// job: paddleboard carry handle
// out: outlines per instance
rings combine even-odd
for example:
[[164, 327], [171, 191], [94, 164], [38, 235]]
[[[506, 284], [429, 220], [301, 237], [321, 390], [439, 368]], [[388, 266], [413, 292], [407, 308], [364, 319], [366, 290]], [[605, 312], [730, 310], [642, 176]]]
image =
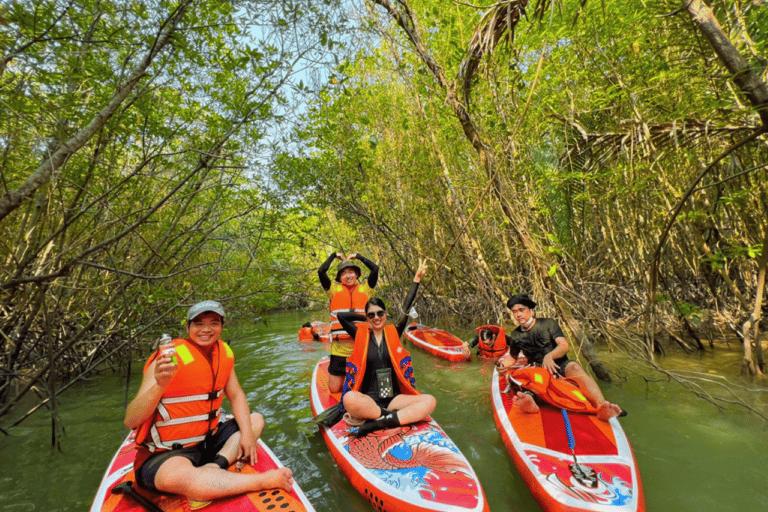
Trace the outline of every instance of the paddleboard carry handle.
[[569, 466], [569, 470], [577, 481], [582, 485], [593, 488], [597, 488], [598, 484], [596, 472], [593, 468], [578, 463], [575, 453], [575, 440], [572, 429], [566, 409], [560, 409], [564, 420], [567, 438], [568, 438], [568, 445], [573, 455], [574, 463]]
[[111, 491], [112, 494], [122, 494], [127, 495], [150, 512], [164, 512], [161, 508], [137, 492], [133, 487], [131, 481], [126, 481], [115, 486]]

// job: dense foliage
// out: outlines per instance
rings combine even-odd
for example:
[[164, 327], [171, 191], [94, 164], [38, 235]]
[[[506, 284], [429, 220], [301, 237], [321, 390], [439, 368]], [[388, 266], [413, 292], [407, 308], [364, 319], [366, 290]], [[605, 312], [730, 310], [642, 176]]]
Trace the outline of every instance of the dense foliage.
[[202, 298], [219, 298], [235, 316], [247, 317], [275, 307], [303, 307], [321, 298], [314, 271], [330, 251], [361, 252], [381, 265], [380, 294], [399, 299], [419, 256], [433, 260], [419, 308], [470, 322], [507, 321], [503, 300], [512, 292], [532, 293], [545, 314], [558, 315], [601, 379], [610, 376], [588, 349], [597, 335], [649, 362], [665, 346], [659, 334], [674, 338], [684, 350], [704, 349], [723, 324], [745, 340], [744, 371], [764, 371], [757, 327], [765, 291], [767, 222], [768, 12], [761, 2], [724, 0], [711, 4], [657, 0], [645, 3], [502, 0], [494, 2], [356, 0], [349, 2], [276, 1], [149, 1], [52, 0], [11, 2], [0, 8], [0, 171], [0, 331], [3, 345], [0, 375], [0, 418], [34, 392], [53, 412], [60, 387], [99, 368], [123, 366], [162, 330], [178, 329], [182, 309]]
[[203, 298], [220, 298], [235, 317], [306, 300], [305, 287], [297, 277], [311, 257], [300, 252], [299, 239], [316, 230], [318, 222], [273, 186], [269, 173], [277, 135], [309, 91], [305, 68], [329, 60], [330, 32], [344, 21], [331, 2], [317, 7], [312, 2], [254, 1], [250, 2], [53, 0], [38, 2], [11, 2], [0, 8], [0, 40], [4, 49], [0, 66], [0, 167], [3, 176], [0, 203], [0, 331], [3, 335], [0, 365], [0, 417], [6, 415], [24, 397], [34, 391], [53, 411], [59, 386], [99, 368], [126, 364], [137, 347], [143, 349], [164, 330], [178, 333], [183, 309]]
[[435, 308], [470, 321], [503, 319], [503, 300], [512, 292], [530, 292], [543, 302], [543, 309], [563, 319], [579, 343], [588, 348], [590, 334], [603, 334], [644, 359], [666, 348], [659, 334], [676, 339], [684, 350], [704, 349], [703, 339], [724, 325], [746, 337], [745, 371], [761, 371], [763, 354], [758, 350], [756, 367], [750, 351], [754, 322], [742, 324], [746, 317], [759, 315], [764, 292], [766, 219], [766, 136], [768, 93], [765, 86], [768, 15], [761, 4], [727, 1], [713, 4], [714, 14], [699, 2], [529, 2], [509, 0], [481, 6], [463, 2], [370, 0], [358, 6], [366, 14], [364, 26], [380, 44], [366, 49], [337, 69], [346, 76], [313, 105], [300, 136], [308, 137], [323, 194], [343, 219], [356, 226], [360, 244], [375, 247], [388, 275], [407, 276], [416, 255], [431, 257], [440, 268], [429, 289]]

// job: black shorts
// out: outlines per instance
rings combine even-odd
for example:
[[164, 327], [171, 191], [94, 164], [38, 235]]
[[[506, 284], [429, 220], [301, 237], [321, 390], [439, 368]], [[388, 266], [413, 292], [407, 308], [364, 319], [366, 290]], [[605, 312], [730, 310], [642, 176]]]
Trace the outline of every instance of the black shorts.
[[565, 359], [560, 361], [557, 373], [561, 376], [565, 378], [565, 370], [568, 365], [576, 362], [571, 360], [566, 357]]
[[331, 355], [328, 370], [329, 374], [335, 376], [346, 376], [346, 364], [347, 358], [340, 356]]
[[369, 395], [380, 408], [388, 409], [389, 406], [394, 397], [380, 398], [377, 395], [376, 397]]
[[227, 440], [238, 431], [239, 427], [234, 418], [220, 423], [214, 433], [208, 439], [189, 447], [170, 450], [157, 453], [148, 458], [135, 473], [137, 484], [147, 490], [157, 491], [154, 483], [156, 475], [161, 465], [170, 458], [177, 457], [184, 457], [191, 461], [195, 468], [212, 462]]

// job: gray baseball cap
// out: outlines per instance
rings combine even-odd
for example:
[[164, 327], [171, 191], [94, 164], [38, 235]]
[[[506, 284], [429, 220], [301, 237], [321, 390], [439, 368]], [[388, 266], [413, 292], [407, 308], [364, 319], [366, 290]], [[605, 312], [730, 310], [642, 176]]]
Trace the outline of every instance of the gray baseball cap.
[[222, 320], [225, 318], [225, 313], [222, 305], [218, 302], [211, 300], [207, 300], [198, 303], [189, 308], [187, 315], [187, 322], [189, 322], [201, 314], [207, 312], [214, 312], [221, 316]]

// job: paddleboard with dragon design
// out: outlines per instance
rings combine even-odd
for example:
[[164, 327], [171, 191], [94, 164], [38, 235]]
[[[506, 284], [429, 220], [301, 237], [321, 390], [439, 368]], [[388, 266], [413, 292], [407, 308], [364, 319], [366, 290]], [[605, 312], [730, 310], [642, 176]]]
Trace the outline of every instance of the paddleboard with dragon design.
[[[381, 512], [488, 512], [489, 508], [480, 484], [468, 461], [436, 422], [431, 419], [414, 424], [375, 432], [359, 438], [349, 435], [347, 423], [342, 420], [330, 429], [320, 427], [325, 441], [334, 459], [355, 488]], [[311, 407], [315, 415], [332, 406], [338, 405], [340, 394], [331, 394], [328, 388], [328, 356], [319, 361], [312, 376], [311, 395]]]
[[631, 447], [617, 418], [602, 422], [593, 414], [569, 412], [568, 417], [574, 440], [574, 451], [570, 447], [565, 421], [561, 410], [545, 403], [539, 403], [540, 413], [526, 413], [512, 405], [516, 389], [509, 385], [505, 377], [494, 370], [491, 391], [493, 412], [497, 427], [516, 467], [542, 509], [547, 512], [644, 512], [645, 505], [640, 475]]

